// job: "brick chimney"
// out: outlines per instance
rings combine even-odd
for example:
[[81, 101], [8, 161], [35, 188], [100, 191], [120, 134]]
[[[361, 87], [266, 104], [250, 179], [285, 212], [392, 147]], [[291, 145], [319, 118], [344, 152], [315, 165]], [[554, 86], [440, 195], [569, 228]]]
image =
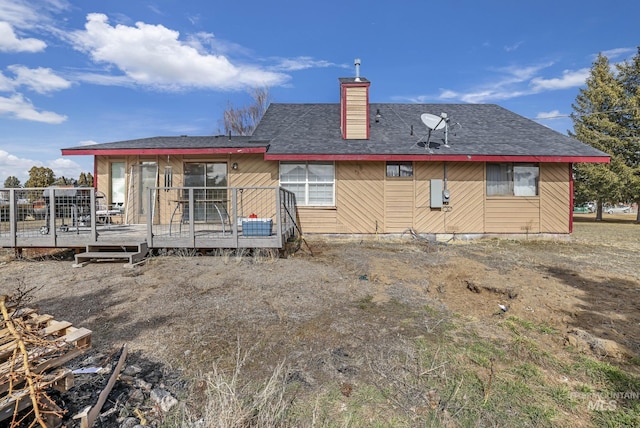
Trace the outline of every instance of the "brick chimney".
[[355, 59], [356, 73], [356, 78], [340, 78], [340, 98], [341, 130], [343, 139], [369, 139], [369, 89], [370, 83], [367, 79], [359, 77], [359, 71], [360, 59]]

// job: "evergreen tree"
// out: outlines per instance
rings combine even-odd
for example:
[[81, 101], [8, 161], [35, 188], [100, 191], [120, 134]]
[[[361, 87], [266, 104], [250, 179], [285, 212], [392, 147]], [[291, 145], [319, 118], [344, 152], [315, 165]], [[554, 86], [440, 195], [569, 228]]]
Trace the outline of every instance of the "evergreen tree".
[[4, 182], [4, 187], [7, 188], [20, 188], [21, 186], [20, 180], [17, 177], [13, 176], [9, 176]]
[[86, 173], [85, 172], [81, 172], [77, 181], [78, 185], [81, 186], [86, 187], [88, 186], [88, 182]]
[[39, 167], [33, 166], [29, 171], [29, 177], [25, 184], [25, 187], [45, 187], [49, 186], [53, 184], [55, 180], [55, 176], [53, 171], [49, 168], [45, 167]]
[[[640, 207], [640, 47], [638, 47], [636, 55], [629, 61], [616, 65], [619, 72], [619, 79], [625, 93], [626, 108], [622, 117], [624, 129], [628, 132], [622, 137], [623, 143], [620, 151], [625, 160], [626, 165], [630, 169], [629, 176], [629, 183], [626, 189], [625, 195], [628, 200], [633, 201]], [[640, 224], [640, 208], [637, 213], [636, 222]]]
[[608, 153], [611, 157], [611, 164], [575, 164], [575, 186], [577, 194], [590, 196], [597, 201], [596, 220], [602, 220], [602, 207], [604, 202], [619, 202], [624, 196], [624, 188], [628, 181], [629, 173], [625, 163], [621, 148], [622, 144], [621, 138], [625, 133], [621, 120], [626, 106], [624, 89], [613, 73], [608, 60], [604, 55], [600, 54], [593, 64], [589, 76], [586, 81], [586, 88], [581, 89], [573, 106], [574, 112], [572, 116], [575, 133], [569, 132], [571, 136], [604, 152]]

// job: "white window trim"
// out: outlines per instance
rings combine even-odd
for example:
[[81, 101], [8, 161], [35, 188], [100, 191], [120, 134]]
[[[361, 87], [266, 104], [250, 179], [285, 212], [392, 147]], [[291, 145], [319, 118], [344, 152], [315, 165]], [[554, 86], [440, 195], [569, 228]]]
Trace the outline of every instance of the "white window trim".
[[[279, 166], [279, 185], [286, 189], [286, 184], [299, 185], [304, 185], [305, 202], [296, 201], [299, 206], [304, 207], [318, 207], [320, 208], [335, 207], [336, 195], [336, 186], [335, 181], [336, 167], [335, 162], [317, 161], [280, 161]], [[309, 178], [308, 180], [309, 171], [308, 164], [331, 164], [333, 175], [331, 181], [317, 182], [321, 184], [330, 184], [332, 187], [332, 202], [325, 204], [309, 204]], [[288, 181], [283, 185], [281, 178], [281, 168], [282, 164], [305, 164], [305, 181]]]

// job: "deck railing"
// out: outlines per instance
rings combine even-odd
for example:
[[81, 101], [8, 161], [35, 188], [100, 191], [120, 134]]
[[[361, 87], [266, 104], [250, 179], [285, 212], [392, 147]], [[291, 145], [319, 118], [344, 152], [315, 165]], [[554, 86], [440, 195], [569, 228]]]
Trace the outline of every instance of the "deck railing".
[[0, 246], [8, 248], [39, 247], [78, 247], [99, 243], [129, 244], [144, 241], [152, 248], [282, 248], [288, 239], [297, 233], [295, 194], [279, 187], [218, 187], [214, 188], [182, 187], [153, 187], [129, 201], [128, 206], [111, 209], [93, 188], [48, 187], [50, 188], [0, 189]]
[[139, 209], [145, 212], [147, 225], [147, 241], [154, 247], [166, 247], [173, 241], [179, 247], [202, 248], [216, 247], [235, 248], [281, 248], [287, 240], [295, 234], [297, 230], [295, 219], [295, 196], [292, 192], [276, 187], [158, 187], [149, 189], [143, 201], [154, 201], [148, 209], [142, 204]]

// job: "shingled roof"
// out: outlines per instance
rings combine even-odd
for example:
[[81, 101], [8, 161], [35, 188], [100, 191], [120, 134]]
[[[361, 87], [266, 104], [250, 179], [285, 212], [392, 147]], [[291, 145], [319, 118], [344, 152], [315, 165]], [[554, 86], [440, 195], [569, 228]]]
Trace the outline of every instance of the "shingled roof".
[[62, 155], [116, 155], [139, 154], [196, 154], [219, 153], [265, 153], [269, 145], [268, 141], [260, 141], [248, 136], [227, 136], [223, 135], [213, 136], [184, 136], [171, 136], [155, 137], [73, 147], [62, 149]]
[[[340, 104], [274, 104], [270, 105], [252, 136], [170, 136], [145, 138], [62, 149], [62, 155], [138, 155], [263, 153], [266, 160], [391, 160], [565, 162], [609, 162], [609, 155], [583, 143], [494, 104], [407, 104], [375, 103], [369, 104], [369, 139], [343, 139], [340, 127]], [[429, 132], [420, 119], [423, 112], [438, 116], [445, 112], [450, 123], [445, 145], [445, 129]]]
[[[270, 141], [266, 159], [371, 159], [480, 160], [490, 157], [502, 158], [537, 157], [544, 161], [595, 162], [606, 162], [610, 157], [605, 153], [494, 104], [405, 104], [371, 103], [369, 107], [370, 138], [366, 140], [343, 140], [339, 127], [340, 121], [340, 104], [271, 104], [254, 133], [252, 138]], [[445, 112], [449, 118], [448, 147], [445, 146], [444, 130], [432, 131], [430, 136], [421, 119], [423, 112], [439, 116]]]

